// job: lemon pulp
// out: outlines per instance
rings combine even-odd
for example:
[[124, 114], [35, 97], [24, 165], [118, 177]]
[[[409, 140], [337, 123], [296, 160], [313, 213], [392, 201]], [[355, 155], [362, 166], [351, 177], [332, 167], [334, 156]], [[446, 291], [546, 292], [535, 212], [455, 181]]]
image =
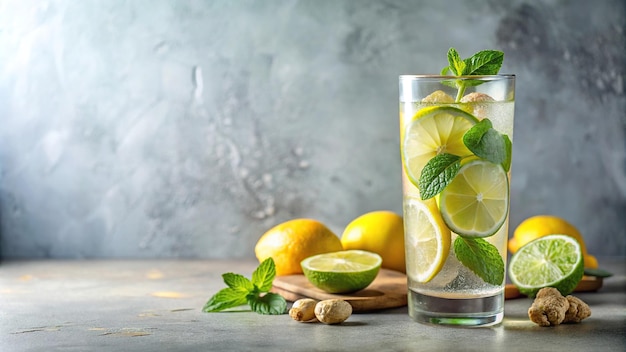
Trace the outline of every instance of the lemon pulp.
[[402, 141], [402, 157], [407, 175], [412, 183], [417, 186], [422, 170], [429, 160], [441, 153], [447, 153], [459, 156], [467, 156], [472, 154], [463, 142], [463, 135], [478, 121], [475, 117], [463, 110], [450, 106], [434, 106], [422, 108], [414, 115], [405, 130]]
[[441, 269], [444, 265], [450, 249], [451, 239], [451, 232], [445, 225], [439, 213], [436, 203], [433, 199], [423, 202], [418, 199], [409, 197], [405, 201], [405, 233], [407, 258], [413, 258], [407, 264], [407, 275], [413, 280], [422, 283], [430, 281]]

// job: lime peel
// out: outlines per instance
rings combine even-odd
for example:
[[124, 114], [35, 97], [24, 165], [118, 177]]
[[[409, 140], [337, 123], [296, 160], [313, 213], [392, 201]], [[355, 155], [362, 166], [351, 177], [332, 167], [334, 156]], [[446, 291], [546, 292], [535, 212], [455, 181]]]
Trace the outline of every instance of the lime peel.
[[560, 234], [553, 234], [536, 239], [522, 246], [511, 258], [509, 269], [509, 276], [511, 280], [518, 288], [521, 293], [533, 298], [542, 287], [554, 287], [563, 295], [567, 295], [574, 291], [584, 274], [584, 265], [583, 256], [580, 244], [572, 237]]
[[376, 253], [360, 250], [346, 250], [316, 255], [306, 258], [300, 263], [304, 274], [308, 281], [316, 287], [324, 291], [331, 293], [349, 293], [358, 291], [363, 289], [370, 285], [376, 277], [380, 269], [382, 262], [382, 257]]

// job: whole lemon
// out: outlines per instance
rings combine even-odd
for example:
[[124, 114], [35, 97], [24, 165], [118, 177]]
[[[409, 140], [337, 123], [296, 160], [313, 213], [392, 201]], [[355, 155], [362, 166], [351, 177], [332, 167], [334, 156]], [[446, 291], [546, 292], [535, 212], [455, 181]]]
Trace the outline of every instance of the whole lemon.
[[584, 256], [584, 266], [587, 268], [598, 268], [597, 258], [587, 253], [583, 237], [575, 227], [564, 219], [556, 216], [548, 215], [536, 215], [521, 222], [514, 231], [513, 237], [508, 240], [508, 250], [513, 254], [520, 248], [527, 243], [535, 239], [552, 234], [564, 234], [576, 239], [579, 243]]
[[255, 254], [260, 263], [261, 262], [271, 256], [274, 260], [276, 269], [276, 274], [280, 276], [284, 275], [299, 274], [303, 273], [300, 263], [306, 258], [314, 255], [331, 252], [340, 251], [343, 249], [339, 237], [332, 232], [329, 228], [320, 222], [312, 219], [294, 219], [280, 224], [270, 229], [260, 237], [255, 247]]
[[343, 246], [344, 250], [357, 249], [368, 251], [376, 253], [382, 257], [382, 267], [406, 273], [403, 220], [402, 217], [393, 212], [380, 210], [367, 213], [358, 217], [348, 224], [341, 237], [341, 242]]

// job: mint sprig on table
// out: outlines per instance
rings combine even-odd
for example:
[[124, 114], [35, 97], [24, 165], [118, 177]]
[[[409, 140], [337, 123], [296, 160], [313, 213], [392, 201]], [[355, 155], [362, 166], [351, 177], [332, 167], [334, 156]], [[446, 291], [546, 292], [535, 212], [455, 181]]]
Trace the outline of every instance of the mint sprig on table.
[[251, 280], [239, 274], [231, 273], [226, 273], [222, 275], [224, 282], [228, 287], [219, 291], [207, 301], [203, 308], [203, 312], [217, 312], [247, 304], [250, 306], [251, 310], [260, 314], [269, 315], [276, 315], [285, 314], [287, 307], [286, 300], [278, 294], [269, 292], [276, 274], [275, 263], [271, 257], [262, 262], [259, 266], [252, 274]]

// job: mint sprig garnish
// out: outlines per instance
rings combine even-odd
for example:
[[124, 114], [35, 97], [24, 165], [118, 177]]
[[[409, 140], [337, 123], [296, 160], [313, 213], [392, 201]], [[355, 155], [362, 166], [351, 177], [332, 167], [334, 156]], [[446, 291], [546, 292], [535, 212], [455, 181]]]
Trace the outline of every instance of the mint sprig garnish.
[[[483, 119], [467, 131], [463, 137], [463, 143], [474, 155], [496, 164], [501, 164], [507, 173], [510, 169], [511, 164], [512, 144], [510, 138], [494, 129], [490, 120]], [[503, 63], [504, 53], [496, 50], [482, 50], [463, 60], [455, 48], [450, 48], [447, 54], [448, 65], [442, 69], [441, 74], [446, 75], [451, 72], [456, 76], [489, 75], [497, 75]], [[422, 170], [418, 184], [421, 193], [421, 198], [425, 200], [433, 197], [442, 191], [454, 178], [460, 167], [460, 160], [468, 156], [461, 157], [450, 155], [439, 158], [439, 154], [428, 162]], [[485, 82], [465, 78], [442, 82], [457, 87], [458, 91], [455, 101], [459, 102], [463, 96], [467, 87], [476, 86]], [[459, 159], [453, 161], [454, 157]]]
[[[510, 169], [511, 163], [512, 143], [509, 137], [493, 128], [492, 122], [485, 117], [465, 132], [462, 139], [464, 144], [472, 154], [460, 156], [444, 153], [437, 155], [429, 160], [422, 170], [418, 184], [422, 200], [434, 197], [448, 186], [458, 174], [462, 160], [469, 157], [476, 157], [497, 165], [501, 165], [507, 173]], [[442, 68], [441, 75], [451, 75], [464, 78], [446, 80], [441, 83], [458, 89], [455, 102], [459, 103], [464, 95], [467, 87], [481, 85], [484, 81], [466, 76], [474, 76], [497, 75], [502, 65], [504, 56], [503, 52], [494, 50], [486, 50], [480, 51], [463, 60], [454, 48], [450, 48], [447, 54], [448, 66]], [[484, 281], [493, 285], [501, 285], [504, 280], [505, 268], [504, 262], [497, 248], [492, 244], [482, 238], [459, 234], [453, 245], [454, 254], [461, 263]]]
[[420, 197], [425, 200], [433, 197], [439, 193], [454, 179], [460, 168], [460, 163], [461, 157], [447, 153], [441, 153], [430, 159], [422, 170], [418, 183], [419, 183]]
[[508, 135], [504, 134], [502, 136], [504, 140], [505, 144], [506, 154], [506, 158], [502, 165], [505, 171], [508, 172], [510, 169], [512, 161], [512, 142], [509, 137]]
[[418, 187], [420, 191], [420, 196], [423, 201], [429, 199], [440, 193], [455, 177], [460, 169], [461, 162], [464, 158], [475, 156], [495, 164], [501, 164], [505, 171], [508, 172], [511, 164], [512, 144], [509, 138], [506, 134], [502, 134], [493, 128], [490, 120], [485, 118], [466, 131], [463, 137], [463, 144], [473, 153], [463, 157], [447, 153], [439, 154], [429, 160], [422, 170], [418, 182]]
[[486, 282], [493, 285], [499, 285], [503, 283], [505, 270], [503, 261], [497, 248], [492, 244], [481, 238], [469, 238], [458, 236], [454, 242], [454, 253], [458, 260], [466, 267], [473, 271], [478, 276]]
[[222, 275], [224, 282], [228, 287], [219, 291], [207, 301], [203, 308], [203, 312], [217, 312], [247, 304], [250, 306], [251, 310], [260, 314], [271, 315], [277, 315], [286, 313], [287, 304], [285, 299], [278, 294], [270, 292], [276, 274], [275, 263], [271, 257], [262, 262], [252, 274], [251, 280], [239, 274], [231, 273], [226, 273]]
[[[496, 50], [483, 50], [476, 53], [470, 57], [462, 60], [455, 48], [450, 48], [447, 54], [448, 65], [442, 69], [441, 74], [446, 76], [450, 71], [455, 76], [488, 75], [496, 75], [499, 71], [503, 63], [504, 53]], [[473, 86], [483, 83], [478, 80], [456, 79], [454, 83], [458, 90], [455, 101], [459, 102], [468, 86]]]
[[506, 165], [510, 166], [510, 152], [507, 147], [507, 140], [510, 145], [510, 139], [493, 128], [490, 120], [485, 118], [468, 130], [463, 137], [463, 142], [468, 149], [477, 156], [483, 159], [491, 162], [495, 164], [502, 164], [506, 171], [508, 171]]

